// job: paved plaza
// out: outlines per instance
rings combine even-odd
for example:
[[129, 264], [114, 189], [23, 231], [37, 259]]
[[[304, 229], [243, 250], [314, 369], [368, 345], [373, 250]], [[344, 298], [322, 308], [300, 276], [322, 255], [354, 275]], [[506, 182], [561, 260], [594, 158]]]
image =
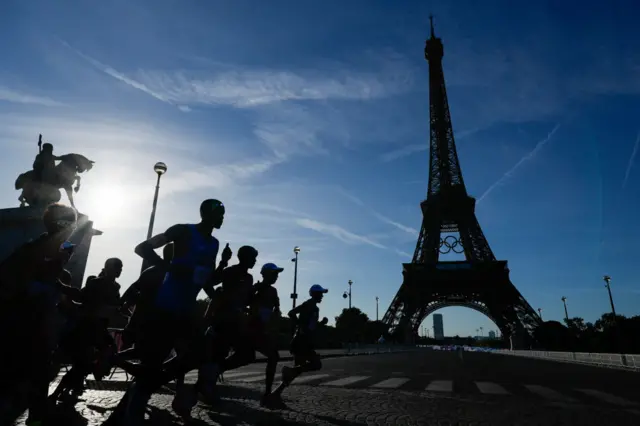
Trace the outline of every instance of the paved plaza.
[[[220, 401], [213, 408], [200, 403], [193, 411], [192, 425], [334, 425], [339, 426], [372, 425], [436, 425], [477, 426], [481, 425], [510, 426], [548, 425], [569, 426], [609, 425], [636, 426], [640, 423], [640, 397], [635, 385], [639, 376], [635, 373], [489, 354], [467, 353], [462, 359], [452, 352], [409, 352], [403, 353], [325, 359], [323, 371], [303, 376], [283, 396], [288, 409], [270, 411], [260, 407], [259, 402], [264, 386], [264, 364], [257, 363], [225, 374], [224, 384], [220, 386]], [[89, 388], [79, 401], [58, 405], [55, 412], [57, 423], [71, 426], [100, 425], [118, 402], [127, 386], [126, 375], [118, 371], [108, 382], [88, 382]], [[153, 397], [148, 412], [150, 425], [176, 425], [187, 424], [174, 415], [170, 407], [173, 392], [170, 386]], [[196, 372], [187, 375], [187, 381], [195, 382]]]

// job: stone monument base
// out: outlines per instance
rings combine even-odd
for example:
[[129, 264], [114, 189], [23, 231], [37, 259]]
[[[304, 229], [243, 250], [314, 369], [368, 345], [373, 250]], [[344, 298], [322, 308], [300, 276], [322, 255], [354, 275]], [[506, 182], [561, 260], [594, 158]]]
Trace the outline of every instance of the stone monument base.
[[[38, 236], [45, 232], [42, 221], [42, 217], [45, 209], [37, 207], [22, 207], [16, 208], [0, 209], [0, 260], [6, 259], [17, 247]], [[69, 240], [77, 246], [67, 268], [72, 273], [72, 286], [78, 288], [82, 287], [85, 270], [91, 243], [93, 236], [102, 235], [101, 231], [93, 229], [93, 223], [86, 215], [78, 214], [78, 223], [76, 231]]]

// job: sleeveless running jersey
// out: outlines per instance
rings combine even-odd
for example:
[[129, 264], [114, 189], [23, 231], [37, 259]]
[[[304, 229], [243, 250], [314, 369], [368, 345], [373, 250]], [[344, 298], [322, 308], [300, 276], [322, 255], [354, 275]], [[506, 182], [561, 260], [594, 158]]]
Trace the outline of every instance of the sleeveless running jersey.
[[177, 313], [187, 313], [195, 304], [197, 296], [213, 272], [215, 261], [219, 247], [219, 241], [214, 237], [206, 237], [198, 232], [195, 225], [187, 225], [190, 235], [187, 252], [173, 258], [171, 262], [172, 267], [170, 271], [166, 273], [164, 280], [160, 286], [156, 298], [156, 306], [161, 309]]

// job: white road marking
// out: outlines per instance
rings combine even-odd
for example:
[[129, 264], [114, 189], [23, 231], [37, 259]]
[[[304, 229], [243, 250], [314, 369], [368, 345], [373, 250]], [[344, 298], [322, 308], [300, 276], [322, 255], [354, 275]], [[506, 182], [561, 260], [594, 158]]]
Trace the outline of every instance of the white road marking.
[[452, 381], [440, 380], [435, 380], [430, 383], [425, 390], [427, 391], [444, 392], [452, 392], [453, 388], [453, 383]]
[[316, 380], [328, 377], [331, 375], [327, 374], [317, 374], [315, 375], [302, 375], [294, 379], [293, 383], [291, 384], [296, 384], [305, 383]]
[[370, 387], [375, 388], [388, 388], [392, 389], [397, 388], [408, 382], [411, 379], [405, 378], [390, 378], [375, 384]]
[[502, 395], [506, 395], [511, 394], [500, 385], [492, 382], [474, 382], [477, 387], [481, 393], [486, 394]]
[[246, 372], [237, 372], [223, 373], [223, 377], [225, 380], [228, 379], [234, 379], [248, 376], [264, 374], [263, 372], [255, 371], [248, 372], [244, 371]]
[[602, 400], [608, 403], [615, 405], [629, 407], [634, 407], [638, 406], [638, 404], [617, 396], [600, 391], [591, 389], [575, 389], [578, 391], [588, 395]]
[[346, 386], [365, 380], [369, 378], [371, 376], [352, 376], [321, 384], [324, 386], [330, 386], [341, 387]]
[[[251, 383], [263, 381], [267, 378], [266, 377], [265, 373], [262, 373], [258, 375], [253, 377], [245, 377], [238, 380], [238, 381], [247, 383]], [[274, 376], [274, 381], [279, 379], [279, 375]]]
[[542, 397], [549, 400], [566, 402], [569, 403], [578, 403], [579, 401], [569, 396], [560, 393], [552, 389], [538, 385], [524, 385], [529, 391]]

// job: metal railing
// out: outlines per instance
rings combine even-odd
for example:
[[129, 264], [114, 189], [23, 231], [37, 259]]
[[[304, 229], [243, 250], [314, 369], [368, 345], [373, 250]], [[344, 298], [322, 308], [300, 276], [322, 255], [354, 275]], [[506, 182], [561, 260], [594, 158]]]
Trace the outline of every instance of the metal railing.
[[492, 353], [543, 359], [555, 361], [585, 364], [613, 368], [617, 368], [636, 371], [640, 372], [640, 355], [636, 354], [618, 354], [596, 353], [564, 352], [543, 351], [523, 350], [497, 350]]
[[343, 346], [343, 350], [348, 354], [363, 354], [386, 353], [398, 352], [403, 351], [414, 350], [418, 347], [415, 345], [398, 345], [382, 343], [375, 344], [371, 344], [345, 343]]

